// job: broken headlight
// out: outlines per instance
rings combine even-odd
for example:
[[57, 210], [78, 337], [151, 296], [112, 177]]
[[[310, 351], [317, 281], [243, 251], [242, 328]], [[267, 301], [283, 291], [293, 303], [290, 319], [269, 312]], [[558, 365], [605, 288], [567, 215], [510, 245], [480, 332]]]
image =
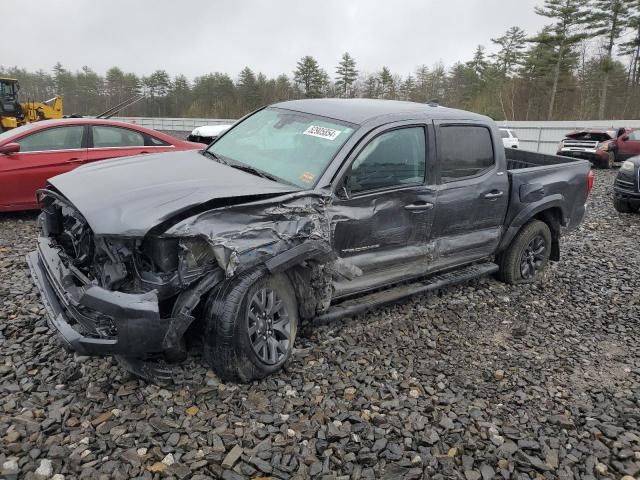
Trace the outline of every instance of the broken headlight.
[[178, 271], [183, 281], [188, 281], [212, 269], [216, 264], [216, 259], [210, 244], [203, 239], [199, 238], [184, 238], [179, 240], [178, 247]]

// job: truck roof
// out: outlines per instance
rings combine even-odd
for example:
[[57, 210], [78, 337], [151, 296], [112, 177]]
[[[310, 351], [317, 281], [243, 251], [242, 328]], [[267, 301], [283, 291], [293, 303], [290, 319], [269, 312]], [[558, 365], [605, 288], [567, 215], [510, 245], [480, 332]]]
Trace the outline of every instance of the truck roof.
[[309, 99], [288, 101], [271, 105], [274, 107], [331, 118], [355, 124], [363, 124], [376, 118], [387, 116], [399, 116], [406, 115], [408, 119], [417, 118], [432, 119], [479, 120], [486, 121], [491, 119], [485, 116], [461, 110], [414, 102], [373, 99], [346, 99], [326, 98], [324, 99]]

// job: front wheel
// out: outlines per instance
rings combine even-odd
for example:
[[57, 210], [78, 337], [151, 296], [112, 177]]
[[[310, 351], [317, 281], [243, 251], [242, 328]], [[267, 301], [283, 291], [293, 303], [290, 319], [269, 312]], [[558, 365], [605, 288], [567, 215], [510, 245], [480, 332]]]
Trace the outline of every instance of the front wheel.
[[523, 227], [513, 240], [508, 248], [498, 257], [499, 270], [497, 275], [499, 279], [509, 284], [528, 283], [535, 281], [540, 275], [548, 262], [550, 256], [552, 239], [550, 230], [547, 224], [538, 220], [533, 220]]
[[242, 274], [226, 282], [222, 286], [211, 293], [205, 309], [205, 324], [204, 357], [208, 364], [223, 381], [235, 381], [248, 382], [262, 378], [281, 369], [291, 355], [297, 331], [298, 321], [298, 309], [294, 291], [288, 278], [284, 274], [272, 275], [260, 270]]
[[615, 196], [614, 196], [613, 200], [613, 204], [616, 211], [620, 213], [631, 213], [635, 211], [631, 206], [628, 201], [622, 198]]

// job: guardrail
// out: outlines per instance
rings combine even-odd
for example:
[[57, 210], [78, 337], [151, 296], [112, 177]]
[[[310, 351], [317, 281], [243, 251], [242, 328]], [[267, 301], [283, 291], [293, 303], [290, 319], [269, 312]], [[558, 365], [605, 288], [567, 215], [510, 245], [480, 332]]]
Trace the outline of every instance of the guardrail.
[[[519, 138], [521, 149], [552, 154], [556, 153], [556, 146], [563, 139], [565, 135], [577, 129], [588, 128], [615, 129], [622, 127], [640, 128], [640, 120], [593, 120], [588, 121], [499, 121], [498, 125], [512, 129]], [[234, 123], [235, 119], [185, 118], [122, 117], [116, 117], [115, 119], [140, 125], [169, 133], [174, 132], [184, 134], [192, 131], [195, 127], [205, 125], [228, 124]]]

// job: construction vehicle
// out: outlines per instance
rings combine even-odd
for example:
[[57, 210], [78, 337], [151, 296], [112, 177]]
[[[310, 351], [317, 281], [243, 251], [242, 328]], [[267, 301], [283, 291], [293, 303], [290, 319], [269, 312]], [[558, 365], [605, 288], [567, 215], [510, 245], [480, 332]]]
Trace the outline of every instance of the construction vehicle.
[[21, 103], [18, 100], [19, 83], [17, 79], [0, 77], [0, 131], [8, 130], [32, 122], [49, 119], [58, 119], [63, 117], [63, 100], [59, 95], [49, 100], [42, 102], [28, 101]]

